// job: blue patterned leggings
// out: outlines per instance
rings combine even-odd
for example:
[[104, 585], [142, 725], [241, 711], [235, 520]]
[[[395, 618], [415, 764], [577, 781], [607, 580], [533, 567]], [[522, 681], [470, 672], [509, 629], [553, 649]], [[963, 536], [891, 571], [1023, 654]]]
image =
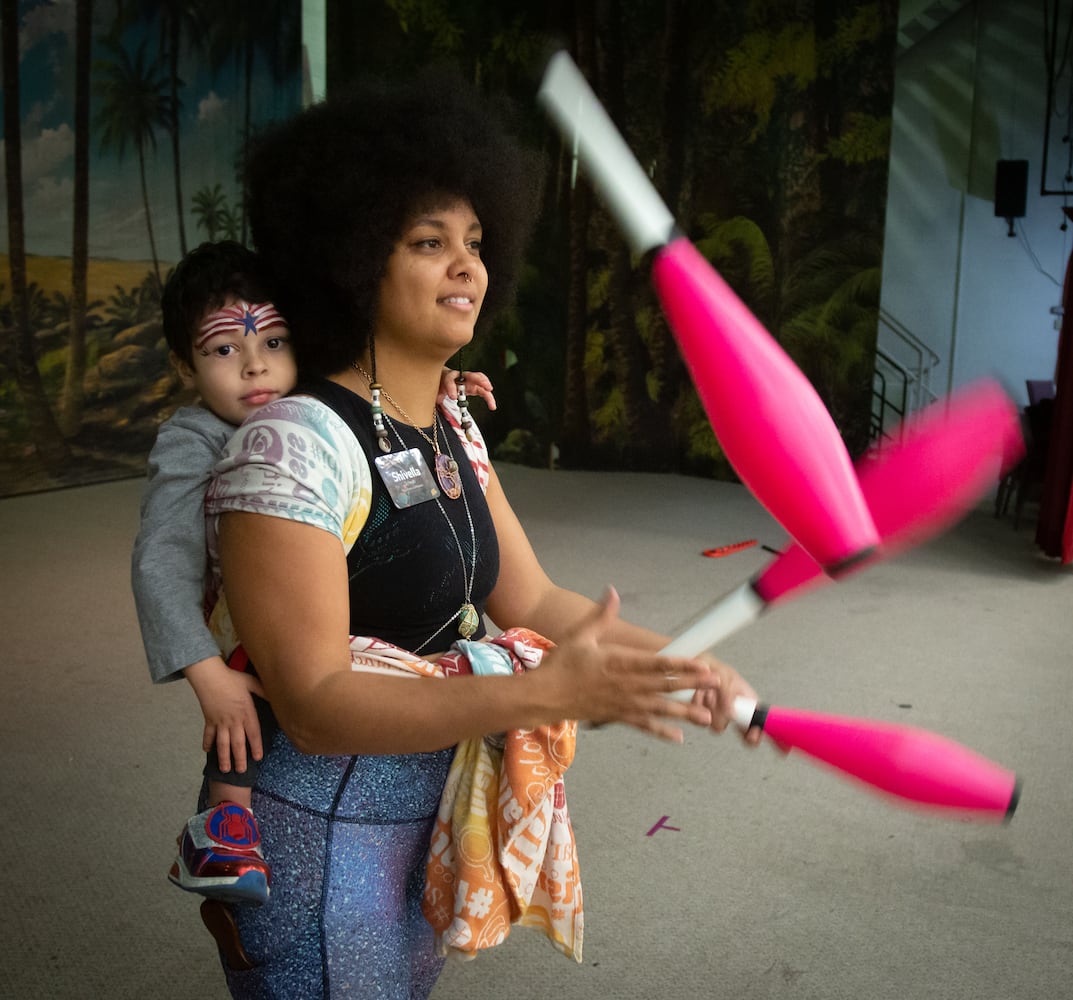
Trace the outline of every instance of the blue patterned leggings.
[[256, 967], [240, 973], [225, 967], [229, 988], [235, 1000], [371, 998], [422, 1000], [430, 994], [444, 962], [434, 954], [433, 932], [420, 911], [431, 828], [454, 750], [410, 755], [315, 757], [299, 754], [280, 731], [264, 759], [252, 806], [261, 828], [263, 852], [272, 869], [271, 901], [263, 907], [234, 908], [244, 948]]

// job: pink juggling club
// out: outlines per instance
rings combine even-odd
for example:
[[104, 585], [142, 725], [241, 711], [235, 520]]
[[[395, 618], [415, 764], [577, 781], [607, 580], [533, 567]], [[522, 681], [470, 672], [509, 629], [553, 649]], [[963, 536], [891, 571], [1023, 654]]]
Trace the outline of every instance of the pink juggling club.
[[[987, 379], [960, 390], [927, 408], [904, 429], [898, 441], [870, 451], [857, 464], [858, 479], [883, 543], [876, 558], [855, 563], [856, 570], [935, 536], [966, 514], [982, 493], [1025, 453], [1017, 409], [999, 384]], [[831, 580], [800, 544], [792, 543], [752, 579], [727, 593], [662, 651], [667, 655], [697, 655], [751, 622], [773, 603], [796, 597]]]
[[737, 698], [734, 705], [735, 721], [744, 729], [758, 727], [784, 750], [798, 750], [887, 794], [927, 808], [949, 811], [970, 819], [1008, 820], [1016, 809], [1020, 788], [1016, 774], [954, 741], [930, 731], [906, 725], [759, 704], [747, 698]]
[[721, 447], [743, 482], [786, 531], [830, 574], [836, 575], [872, 552], [880, 539], [838, 429], [807, 378], [687, 238], [677, 234], [674, 219], [568, 54], [560, 51], [549, 61], [538, 97], [570, 143], [636, 253], [656, 251], [651, 272], [655, 289]]

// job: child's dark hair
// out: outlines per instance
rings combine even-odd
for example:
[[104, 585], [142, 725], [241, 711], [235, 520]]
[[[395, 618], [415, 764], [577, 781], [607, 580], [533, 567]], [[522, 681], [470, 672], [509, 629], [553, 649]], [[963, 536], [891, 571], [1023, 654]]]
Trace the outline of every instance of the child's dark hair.
[[490, 278], [477, 329], [485, 328], [496, 312], [511, 302], [522, 262], [522, 253], [539, 204], [539, 157], [522, 149], [507, 132], [492, 104], [452, 71], [440, 69], [421, 73], [401, 86], [372, 81], [312, 107], [288, 121], [270, 128], [252, 143], [247, 160], [248, 215], [253, 243], [265, 263], [271, 297], [290, 325], [300, 374], [325, 376], [343, 370], [363, 353], [374, 325], [379, 287], [388, 259], [408, 220], [419, 210], [444, 207], [456, 197], [468, 199], [483, 226], [481, 255]]
[[252, 303], [269, 301], [260, 261], [253, 251], [238, 242], [228, 240], [216, 242], [204, 242], [186, 255], [169, 274], [164, 286], [161, 303], [164, 335], [169, 348], [179, 358], [188, 364], [192, 363], [193, 345], [199, 325], [206, 313], [222, 307], [229, 297], [240, 298]]

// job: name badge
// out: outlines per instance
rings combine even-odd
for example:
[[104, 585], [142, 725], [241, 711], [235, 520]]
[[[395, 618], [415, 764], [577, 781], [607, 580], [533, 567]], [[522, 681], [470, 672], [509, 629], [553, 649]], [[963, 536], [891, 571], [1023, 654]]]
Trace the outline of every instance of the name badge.
[[403, 452], [393, 452], [376, 458], [374, 463], [397, 509], [406, 509], [438, 497], [440, 492], [420, 450], [415, 447]]

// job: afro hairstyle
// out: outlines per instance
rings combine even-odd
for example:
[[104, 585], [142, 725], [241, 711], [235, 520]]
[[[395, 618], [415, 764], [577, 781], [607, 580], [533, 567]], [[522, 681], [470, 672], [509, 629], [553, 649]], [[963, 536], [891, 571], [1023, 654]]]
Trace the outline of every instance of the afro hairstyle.
[[513, 298], [529, 233], [540, 205], [540, 156], [523, 148], [508, 131], [507, 106], [497, 107], [453, 71], [437, 67], [417, 74], [400, 85], [369, 79], [268, 129], [252, 141], [247, 159], [248, 215], [253, 243], [265, 263], [273, 301], [290, 324], [298, 367], [303, 376], [323, 376], [343, 371], [365, 351], [373, 330], [379, 289], [388, 260], [407, 223], [417, 211], [444, 206], [438, 199], [467, 198], [483, 226], [482, 257], [490, 278], [477, 329], [484, 329]]

